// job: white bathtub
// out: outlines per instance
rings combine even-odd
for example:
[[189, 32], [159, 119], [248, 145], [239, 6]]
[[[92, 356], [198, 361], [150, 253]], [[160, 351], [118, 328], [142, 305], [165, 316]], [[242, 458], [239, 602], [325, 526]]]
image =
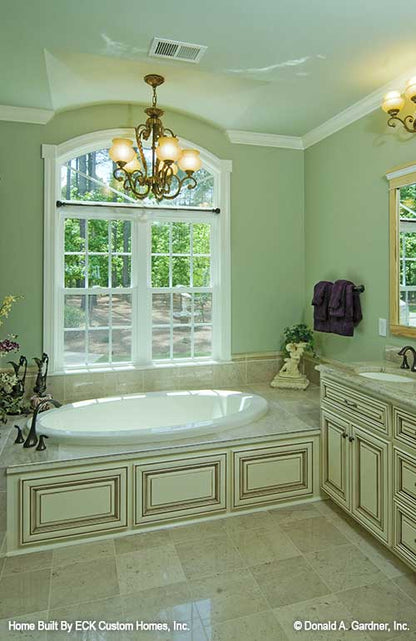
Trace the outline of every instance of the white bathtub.
[[236, 391], [214, 390], [198, 390], [194, 391], [179, 391], [155, 392], [97, 399], [77, 402], [39, 414], [37, 422], [37, 434], [44, 434], [57, 440], [81, 444], [107, 445], [111, 442], [118, 444], [127, 443], [131, 444], [161, 440], [181, 439], [244, 425], [257, 420], [267, 412], [268, 405], [266, 400], [258, 395]]

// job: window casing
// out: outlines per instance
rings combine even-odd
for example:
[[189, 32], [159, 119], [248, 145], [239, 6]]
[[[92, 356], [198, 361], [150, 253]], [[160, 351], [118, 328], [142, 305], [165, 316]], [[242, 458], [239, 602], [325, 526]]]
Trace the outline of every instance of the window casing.
[[[113, 136], [126, 134], [116, 131], [84, 136], [59, 146], [44, 145], [45, 171], [45, 233], [44, 348], [52, 359], [52, 372], [132, 366], [140, 367], [198, 361], [230, 359], [229, 254], [229, 162], [219, 160], [200, 149], [204, 163], [214, 175], [214, 207], [222, 208], [219, 215], [203, 209], [189, 211], [179, 207], [168, 211], [155, 207], [144, 207], [140, 202], [127, 205], [102, 203], [90, 206], [74, 202], [58, 208], [57, 203], [61, 196], [60, 167], [71, 157], [108, 146]], [[98, 228], [101, 245], [95, 242], [94, 232]], [[106, 246], [101, 241], [106, 234], [109, 240]], [[179, 251], [176, 240], [182, 238]]]

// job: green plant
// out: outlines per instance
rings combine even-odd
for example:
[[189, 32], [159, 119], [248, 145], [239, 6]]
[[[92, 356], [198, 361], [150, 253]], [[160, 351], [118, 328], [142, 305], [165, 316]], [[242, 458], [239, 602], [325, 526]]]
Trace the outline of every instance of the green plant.
[[289, 343], [296, 343], [303, 342], [307, 345], [305, 349], [314, 356], [316, 356], [315, 347], [315, 341], [313, 332], [305, 323], [298, 323], [300, 324], [295, 324], [283, 329], [283, 339], [281, 345], [282, 350], [289, 356], [285, 346]]
[[64, 305], [64, 320], [66, 328], [77, 328], [81, 327], [85, 322], [85, 312], [81, 309], [68, 305]]

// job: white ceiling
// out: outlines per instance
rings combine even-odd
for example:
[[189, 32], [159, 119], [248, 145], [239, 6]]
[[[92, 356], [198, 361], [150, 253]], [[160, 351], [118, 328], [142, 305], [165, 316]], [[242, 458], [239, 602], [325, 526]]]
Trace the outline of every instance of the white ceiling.
[[[148, 102], [151, 93], [142, 80], [144, 73], [155, 72], [166, 75], [166, 83], [159, 91], [159, 105], [196, 115], [223, 128], [295, 136], [302, 136], [403, 73], [416, 72], [416, 50], [414, 36], [414, 1], [358, 0], [257, 0], [256, 4], [247, 0], [173, 1], [113, 0], [15, 0], [3, 7], [0, 29], [0, 105], [60, 110], [82, 105], [107, 102]], [[200, 64], [156, 60], [146, 55], [154, 35], [207, 45], [208, 49]]]

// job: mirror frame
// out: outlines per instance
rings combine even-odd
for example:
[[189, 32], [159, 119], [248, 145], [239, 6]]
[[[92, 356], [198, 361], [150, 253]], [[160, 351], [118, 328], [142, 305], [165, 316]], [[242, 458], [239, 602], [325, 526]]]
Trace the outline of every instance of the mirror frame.
[[399, 263], [399, 223], [398, 219], [399, 213], [399, 189], [404, 186], [411, 184], [416, 183], [416, 163], [412, 163], [395, 168], [386, 173], [386, 177], [389, 182], [389, 186], [390, 248], [390, 255], [389, 259], [390, 271], [390, 332], [394, 335], [416, 338], [416, 327], [405, 326], [400, 324], [399, 309], [399, 272], [400, 268]]

